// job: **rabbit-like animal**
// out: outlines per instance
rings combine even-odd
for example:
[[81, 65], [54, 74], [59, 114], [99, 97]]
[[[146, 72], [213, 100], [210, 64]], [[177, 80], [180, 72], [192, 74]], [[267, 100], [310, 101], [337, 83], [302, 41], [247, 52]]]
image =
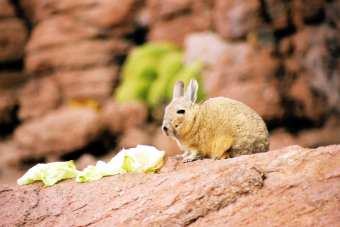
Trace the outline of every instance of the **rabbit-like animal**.
[[163, 132], [167, 135], [175, 139], [183, 152], [182, 157], [185, 162], [192, 161], [201, 158], [210, 158], [217, 159], [233, 157], [241, 155], [268, 151], [269, 146], [268, 131], [264, 122], [260, 116], [251, 108], [240, 102], [229, 98], [221, 97], [211, 98], [200, 104], [195, 103], [197, 98], [198, 84], [196, 80], [191, 80], [184, 95], [184, 84], [181, 80], [175, 84], [173, 92], [173, 98], [170, 104], [166, 107], [162, 127]]

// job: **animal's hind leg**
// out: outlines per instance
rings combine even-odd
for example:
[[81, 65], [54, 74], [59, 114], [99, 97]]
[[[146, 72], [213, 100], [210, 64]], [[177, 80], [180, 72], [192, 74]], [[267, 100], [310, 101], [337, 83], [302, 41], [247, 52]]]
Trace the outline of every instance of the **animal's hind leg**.
[[211, 156], [211, 158], [217, 159], [221, 159], [230, 158], [230, 154], [229, 151], [232, 145], [232, 138], [227, 138], [223, 137], [225, 138], [216, 139], [215, 142]]

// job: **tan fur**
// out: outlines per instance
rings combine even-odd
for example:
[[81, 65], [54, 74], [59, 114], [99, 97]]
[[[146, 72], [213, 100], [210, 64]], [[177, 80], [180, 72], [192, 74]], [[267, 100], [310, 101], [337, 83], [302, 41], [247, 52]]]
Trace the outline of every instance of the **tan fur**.
[[[235, 100], [223, 97], [218, 97], [209, 99], [201, 104], [194, 104], [195, 100], [190, 100], [189, 95], [183, 96], [175, 97], [166, 109], [163, 122], [163, 126], [168, 128], [167, 134], [176, 139], [185, 153], [184, 158], [187, 161], [191, 161], [197, 158], [204, 157], [218, 159], [232, 157], [241, 155], [267, 151], [269, 146], [268, 137], [268, 132], [265, 124], [261, 117], [253, 110], [244, 104]], [[191, 85], [194, 90], [186, 93], [197, 92], [197, 85]], [[178, 109], [184, 109], [186, 114], [177, 114]]]

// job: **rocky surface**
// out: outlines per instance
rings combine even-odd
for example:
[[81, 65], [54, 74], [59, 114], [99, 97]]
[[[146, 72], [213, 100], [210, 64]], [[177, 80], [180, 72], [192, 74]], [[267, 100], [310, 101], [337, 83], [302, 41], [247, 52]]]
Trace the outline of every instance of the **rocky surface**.
[[268, 120], [282, 117], [281, 97], [278, 90], [279, 84], [275, 77], [279, 67], [279, 62], [271, 56], [270, 50], [256, 48], [247, 43], [237, 44], [228, 43], [226, 48], [213, 69], [205, 76], [205, 87], [210, 97], [221, 96], [229, 97], [245, 103], [257, 111], [264, 119]]
[[259, 27], [261, 23], [260, 13], [260, 1], [254, 0], [245, 1], [233, 0], [231, 1], [217, 0], [215, 4], [215, 13], [214, 15], [216, 19], [215, 24], [216, 30], [225, 38], [235, 39], [245, 37], [248, 33], [253, 32]]
[[[9, 164], [14, 172], [27, 169], [27, 163], [50, 160], [50, 154], [57, 154], [54, 160], [71, 156], [76, 159], [90, 153], [94, 159], [100, 159], [104, 156], [112, 156], [121, 146], [128, 147], [140, 143], [151, 144], [168, 151], [168, 155], [178, 154], [179, 150], [175, 142], [162, 134], [159, 128], [162, 116], [162, 106], [152, 110], [142, 104], [116, 104], [112, 96], [121, 80], [121, 70], [126, 56], [133, 47], [151, 41], [167, 41], [174, 42], [184, 47], [185, 62], [201, 61], [206, 64], [202, 72], [204, 84], [209, 96], [228, 96], [244, 102], [256, 110], [266, 120], [271, 136], [272, 149], [294, 144], [310, 147], [340, 143], [339, 123], [340, 103], [339, 31], [339, 1], [331, 0], [268, 0], [230, 1], [218, 0], [74, 0], [22, 0], [16, 1], [0, 0], [0, 144], [3, 154], [9, 154], [0, 168]], [[79, 127], [71, 110], [60, 115], [60, 110], [71, 106], [92, 108], [94, 125], [100, 125], [101, 130], [88, 137], [86, 128], [74, 140], [74, 144], [63, 137], [61, 132], [69, 123], [71, 127]], [[60, 128], [48, 120], [51, 115], [60, 124]], [[51, 140], [51, 129], [56, 130]], [[0, 182], [4, 179], [6, 174], [0, 176]]]
[[54, 77], [45, 77], [43, 78], [33, 79], [26, 83], [20, 91], [19, 100], [20, 109], [18, 114], [20, 119], [26, 120], [24, 119], [35, 118], [40, 117], [55, 109], [60, 105], [61, 101], [61, 96], [58, 85]]
[[131, 103], [118, 104], [118, 103], [112, 101], [108, 101], [104, 106], [101, 115], [102, 124], [106, 125], [110, 132], [114, 134], [121, 132], [126, 131], [132, 128], [136, 128], [141, 126], [145, 123], [148, 116], [148, 112], [147, 107], [145, 104], [139, 102]]
[[128, 174], [104, 178], [96, 182], [81, 184], [70, 181], [63, 182], [49, 188], [44, 188], [39, 184], [28, 186], [1, 186], [0, 191], [0, 223], [5, 226], [30, 226], [34, 225], [45, 226], [163, 226], [268, 226], [338, 226], [340, 219], [340, 199], [340, 174], [339, 170], [340, 156], [340, 145], [335, 145], [314, 149], [305, 149], [298, 146], [292, 146], [279, 150], [275, 150], [265, 153], [239, 157], [226, 160], [202, 160], [184, 164], [174, 159], [169, 159], [159, 174]]
[[28, 31], [25, 25], [23, 20], [22, 20], [16, 16], [16, 9], [9, 0], [2, 0], [0, 4], [0, 61], [9, 61], [16, 60], [21, 58], [24, 52], [26, 41], [28, 37]]
[[92, 99], [102, 103], [112, 95], [113, 88], [116, 84], [118, 77], [118, 69], [114, 66], [110, 67], [104, 66], [100, 66], [84, 70], [64, 71], [60, 71], [53, 75], [56, 79], [59, 85], [62, 98], [64, 101], [71, 100], [77, 100]]
[[43, 118], [35, 119], [26, 122], [17, 128], [14, 134], [14, 141], [22, 148], [30, 151], [31, 157], [37, 156], [35, 157], [51, 156], [55, 155], [56, 156], [81, 148], [98, 135], [102, 127], [99, 123], [99, 116], [93, 109], [87, 108], [81, 108], [63, 107], [49, 114], [46, 114]]
[[18, 94], [20, 89], [24, 83], [26, 79], [24, 75], [22, 73], [14, 72], [0, 72], [0, 124], [9, 122], [10, 123], [12, 119], [12, 113], [18, 103], [18, 98], [19, 94]]
[[211, 29], [212, 9], [212, 1], [208, 0], [195, 0], [177, 1], [148, 0], [146, 5], [148, 11], [150, 31], [149, 35], [149, 39], [153, 41], [170, 41], [182, 45], [186, 36], [192, 33]]

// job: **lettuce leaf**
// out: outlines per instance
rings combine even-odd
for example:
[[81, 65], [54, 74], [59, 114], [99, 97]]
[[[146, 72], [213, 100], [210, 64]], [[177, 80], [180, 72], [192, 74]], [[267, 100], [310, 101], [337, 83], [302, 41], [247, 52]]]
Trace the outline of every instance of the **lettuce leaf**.
[[163, 166], [164, 160], [165, 152], [159, 150], [154, 147], [145, 145], [138, 145], [137, 147], [128, 149], [123, 149], [107, 163], [100, 161], [97, 162], [96, 166], [87, 166], [84, 170], [79, 172], [76, 178], [76, 181], [81, 183], [94, 181], [100, 179], [105, 176], [107, 176], [125, 173], [154, 173]]
[[18, 185], [23, 185], [30, 184], [37, 181], [42, 181], [45, 187], [46, 186], [51, 186], [64, 179], [74, 178], [77, 174], [77, 170], [75, 166], [73, 161], [68, 161], [66, 162], [55, 162], [44, 164], [38, 164], [29, 169], [22, 177], [17, 180]]

